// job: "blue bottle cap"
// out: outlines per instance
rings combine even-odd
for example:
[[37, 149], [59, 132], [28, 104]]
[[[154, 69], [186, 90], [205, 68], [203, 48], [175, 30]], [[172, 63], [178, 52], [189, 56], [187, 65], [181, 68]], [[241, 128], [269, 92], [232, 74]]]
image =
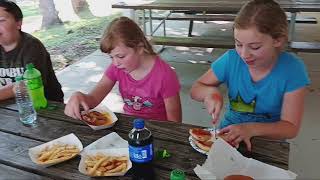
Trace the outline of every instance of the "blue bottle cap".
[[142, 119], [135, 119], [134, 122], [134, 128], [136, 129], [140, 129], [144, 128], [144, 120]]

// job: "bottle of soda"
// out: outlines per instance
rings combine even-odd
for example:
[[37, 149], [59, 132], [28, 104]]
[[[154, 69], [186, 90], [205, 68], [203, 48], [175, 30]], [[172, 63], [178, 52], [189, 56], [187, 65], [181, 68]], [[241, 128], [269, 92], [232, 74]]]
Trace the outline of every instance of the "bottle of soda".
[[44, 88], [40, 71], [36, 69], [32, 63], [28, 64], [27, 63], [26, 70], [23, 76], [27, 83], [27, 87], [33, 103], [35, 109], [38, 110], [41, 108], [46, 108], [47, 106], [47, 101], [44, 94]]
[[15, 88], [16, 103], [18, 108], [19, 116], [21, 122], [26, 125], [34, 125], [37, 117], [36, 111], [35, 111], [26, 86], [22, 76], [17, 76], [15, 79]]
[[129, 155], [133, 165], [132, 168], [133, 179], [145, 180], [154, 179], [154, 172], [152, 163], [154, 154], [153, 149], [153, 139], [151, 131], [149, 131], [146, 127], [145, 129], [144, 120], [142, 119], [135, 119], [134, 122], [134, 127], [129, 133]]

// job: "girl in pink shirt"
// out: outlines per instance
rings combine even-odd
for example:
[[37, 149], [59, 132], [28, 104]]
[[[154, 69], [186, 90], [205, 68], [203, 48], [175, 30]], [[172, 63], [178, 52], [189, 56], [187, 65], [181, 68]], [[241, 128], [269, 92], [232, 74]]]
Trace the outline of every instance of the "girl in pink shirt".
[[102, 52], [108, 53], [112, 59], [112, 63], [107, 69], [95, 88], [88, 94], [77, 92], [72, 95], [65, 109], [65, 114], [77, 119], [81, 119], [80, 110], [81, 105], [86, 111], [98, 105], [111, 90], [117, 81], [119, 82], [119, 89], [124, 102], [124, 113], [148, 119], [165, 120], [181, 122], [182, 118], [180, 97], [179, 93], [180, 89], [179, 81], [176, 74], [167, 63], [160, 58], [153, 50], [152, 47], [137, 24], [127, 17], [121, 17], [113, 20], [105, 32], [100, 45]]

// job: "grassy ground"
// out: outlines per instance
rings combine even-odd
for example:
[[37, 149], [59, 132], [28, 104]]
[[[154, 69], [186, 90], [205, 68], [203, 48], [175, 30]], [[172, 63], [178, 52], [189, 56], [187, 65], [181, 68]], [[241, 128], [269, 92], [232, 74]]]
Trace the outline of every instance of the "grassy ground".
[[[41, 40], [46, 47], [50, 54], [53, 64], [55, 70], [60, 70], [69, 65], [86, 56], [99, 48], [99, 42], [95, 38], [101, 36], [106, 26], [116, 15], [109, 16], [103, 17], [96, 17], [91, 14], [89, 10], [85, 10], [77, 15], [82, 19], [76, 22], [65, 22], [60, 25], [55, 25], [48, 29], [43, 30], [39, 30], [30, 34]], [[24, 4], [21, 8], [23, 12], [24, 16], [24, 22], [32, 22], [35, 17], [41, 16], [38, 7], [33, 4]]]

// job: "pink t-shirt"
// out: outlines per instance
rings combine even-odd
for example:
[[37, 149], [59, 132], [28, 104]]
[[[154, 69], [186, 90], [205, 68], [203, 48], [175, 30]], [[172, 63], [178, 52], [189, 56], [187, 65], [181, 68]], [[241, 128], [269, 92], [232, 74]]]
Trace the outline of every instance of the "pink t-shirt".
[[136, 80], [132, 78], [129, 74], [120, 69], [116, 68], [113, 64], [109, 66], [105, 72], [106, 76], [113, 81], [119, 81], [119, 88], [120, 92], [125, 104], [124, 109], [125, 113], [136, 116], [148, 119], [163, 120], [168, 120], [166, 114], [164, 99], [174, 96], [178, 94], [180, 90], [180, 86], [179, 81], [176, 74], [166, 62], [161, 59], [157, 56], [153, 67], [149, 74], [147, 74], [144, 78], [140, 80]]

